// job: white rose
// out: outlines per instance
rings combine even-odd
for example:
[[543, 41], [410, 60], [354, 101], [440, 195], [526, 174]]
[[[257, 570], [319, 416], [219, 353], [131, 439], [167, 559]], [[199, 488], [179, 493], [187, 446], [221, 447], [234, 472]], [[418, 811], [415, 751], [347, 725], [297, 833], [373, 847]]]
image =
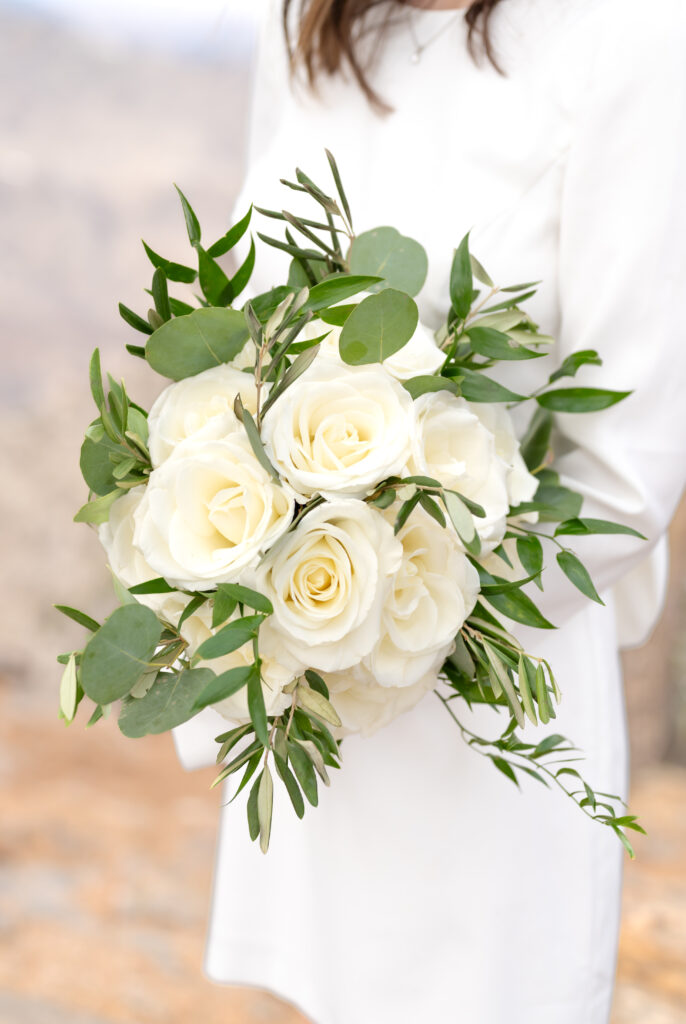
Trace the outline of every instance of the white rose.
[[[145, 486], [140, 486], [122, 494], [111, 506], [109, 520], [98, 528], [98, 536], [107, 554], [109, 565], [115, 577], [127, 588], [158, 578], [160, 574], [151, 568], [140, 551], [134, 544], [135, 513], [145, 495]], [[176, 622], [190, 599], [186, 595], [175, 593], [136, 595], [136, 600], [151, 609], [162, 618], [172, 623]]]
[[430, 672], [412, 685], [401, 687], [380, 686], [368, 669], [361, 665], [347, 671], [325, 675], [325, 680], [329, 689], [331, 701], [342, 721], [342, 729], [336, 730], [340, 736], [357, 732], [366, 737], [384, 727], [400, 715], [411, 709], [438, 684], [437, 674]]
[[392, 577], [401, 564], [402, 546], [381, 514], [361, 501], [349, 499], [327, 502], [310, 511], [297, 527], [270, 550], [255, 571], [242, 580], [271, 599], [275, 611], [265, 624], [273, 642], [279, 641], [285, 657], [318, 670], [333, 671], [350, 667], [370, 653], [380, 637], [381, 615]]
[[398, 351], [383, 361], [383, 365], [397, 380], [404, 381], [416, 376], [435, 374], [445, 361], [445, 356], [436, 343], [433, 332], [420, 322], [410, 340]]
[[[507, 467], [507, 486], [509, 503], [513, 507], [532, 500], [538, 487], [538, 480], [528, 470], [520, 451], [520, 447], [509, 411], [501, 404], [470, 403], [470, 408], [494, 437], [496, 452]], [[534, 521], [538, 516], [534, 513]]]
[[485, 518], [474, 517], [474, 521], [484, 552], [493, 550], [503, 538], [509, 506], [507, 486], [507, 467], [497, 455], [494, 437], [465, 400], [443, 391], [421, 395], [415, 402], [418, 423], [413, 460], [413, 473], [438, 479], [445, 487], [453, 489], [481, 505], [486, 513]]
[[382, 687], [411, 687], [429, 672], [437, 672], [453, 647], [455, 636], [476, 603], [479, 590], [479, 575], [461, 550], [455, 531], [444, 528], [421, 509], [415, 509], [397, 536], [403, 547], [402, 563], [394, 578], [382, 615], [382, 636], [365, 663]]
[[[266, 656], [260, 642], [262, 687], [267, 715], [279, 715], [291, 704], [291, 697], [283, 694], [283, 689], [294, 677], [294, 673], [280, 664], [275, 658]], [[193, 656], [200, 645], [214, 633], [211, 627], [212, 610], [210, 604], [205, 604], [182, 624], [181, 633], [188, 643], [188, 654]], [[233, 668], [252, 665], [254, 661], [253, 645], [249, 642], [237, 650], [219, 658], [198, 661], [197, 667], [207, 667], [219, 675]], [[213, 709], [229, 720], [241, 724], [251, 721], [247, 701], [247, 687], [244, 687], [235, 694], [212, 705]], [[259, 632], [261, 641], [264, 625]]]
[[136, 511], [134, 541], [151, 567], [172, 584], [187, 589], [204, 589], [222, 582], [235, 582], [241, 570], [258, 559], [259, 555], [289, 528], [294, 510], [294, 498], [289, 488], [276, 483], [257, 460], [246, 437], [237, 431], [222, 440], [197, 441], [192, 438], [178, 445], [171, 457], [151, 473], [145, 494]]
[[382, 478], [402, 472], [410, 456], [414, 422], [413, 402], [408, 392], [379, 365], [347, 367], [319, 355], [305, 373], [293, 383], [268, 411], [263, 422], [263, 438], [269, 457], [298, 494], [306, 497], [318, 492], [326, 496], [364, 497]]
[[171, 384], [161, 392], [151, 408], [148, 419], [149, 435], [149, 448], [153, 466], [158, 467], [168, 458], [179, 443], [197, 434], [209, 425], [221, 420], [222, 428], [211, 432], [216, 437], [224, 436], [240, 426], [233, 412], [234, 401], [239, 392], [245, 407], [254, 414], [256, 406], [256, 389], [253, 376], [225, 363]]

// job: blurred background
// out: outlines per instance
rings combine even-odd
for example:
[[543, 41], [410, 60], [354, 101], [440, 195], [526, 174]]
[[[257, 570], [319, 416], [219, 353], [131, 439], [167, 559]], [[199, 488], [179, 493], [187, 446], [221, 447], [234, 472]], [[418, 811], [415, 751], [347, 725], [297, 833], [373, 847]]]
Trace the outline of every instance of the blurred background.
[[[168, 737], [125, 740], [111, 721], [86, 732], [78, 723], [68, 733], [56, 714], [59, 671], [54, 655], [81, 644], [82, 632], [51, 609], [59, 601], [105, 614], [113, 603], [94, 533], [70, 520], [85, 496], [77, 455], [91, 409], [86, 366], [93, 346], [100, 345], [106, 367], [144, 404], [154, 396], [156, 381], [123, 350], [132, 333], [117, 316], [116, 302], [143, 309], [150, 270], [139, 237], [174, 260], [188, 256], [173, 180], [189, 195], [210, 235], [225, 231], [242, 174], [250, 64], [257, 0], [0, 0], [0, 437], [0, 535], [2, 539], [0, 686], [0, 1024], [301, 1024], [304, 1018], [266, 994], [214, 986], [202, 974], [204, 934], [209, 903], [219, 794], [208, 789], [213, 773], [182, 774]], [[637, 844], [638, 860], [626, 866], [625, 908], [614, 1024], [686, 1024], [686, 511], [683, 507], [672, 531], [672, 580], [666, 611], [650, 645], [625, 657], [633, 756], [633, 806], [650, 833]]]

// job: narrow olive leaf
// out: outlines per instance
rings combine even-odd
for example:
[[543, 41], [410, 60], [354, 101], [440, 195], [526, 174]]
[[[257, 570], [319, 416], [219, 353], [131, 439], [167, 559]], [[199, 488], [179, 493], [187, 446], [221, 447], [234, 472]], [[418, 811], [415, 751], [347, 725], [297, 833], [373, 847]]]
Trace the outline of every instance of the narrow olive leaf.
[[449, 655], [449, 660], [453, 666], [470, 679], [473, 678], [475, 671], [474, 663], [464, 641], [460, 633], [455, 637], [455, 648], [451, 655]]
[[251, 204], [246, 215], [223, 236], [207, 249], [209, 257], [216, 258], [224, 255], [230, 251], [244, 235], [250, 223], [253, 209]]
[[390, 507], [395, 501], [398, 493], [392, 488], [385, 488], [377, 497], [366, 499], [368, 503], [382, 510]]
[[520, 450], [528, 469], [533, 472], [543, 465], [549, 452], [553, 421], [552, 413], [538, 406], [531, 419], [520, 444]]
[[301, 683], [297, 690], [298, 702], [302, 707], [328, 722], [336, 727], [340, 727], [342, 724], [341, 720], [332, 704], [319, 692]]
[[145, 251], [153, 266], [163, 270], [168, 280], [180, 283], [193, 283], [197, 277], [197, 273], [193, 268], [167, 260], [156, 253], [142, 240]]
[[348, 222], [348, 226], [352, 229], [352, 219], [349, 204], [343, 186], [339, 170], [334, 157], [327, 148], [325, 151], [334, 180], [339, 198]]
[[118, 308], [121, 318], [130, 326], [136, 330], [147, 335], [153, 334], [153, 329], [148, 322], [122, 303], [118, 303]]
[[108, 521], [111, 507], [114, 502], [121, 492], [114, 490], [106, 494], [86, 503], [74, 516], [74, 522], [83, 522], [92, 525], [100, 525]]
[[199, 693], [194, 702], [193, 706], [195, 710], [199, 710], [232, 696], [243, 688], [248, 682], [250, 676], [255, 670], [255, 665], [243, 665], [232, 668], [213, 678], [203, 690]]
[[524, 655], [520, 654], [518, 666], [518, 677], [519, 691], [523, 707], [526, 714], [533, 725], [538, 725], [538, 720], [536, 714], [528, 675], [526, 671]]
[[596, 351], [592, 350], [582, 350], [571, 354], [564, 360], [558, 369], [550, 375], [549, 380], [551, 384], [564, 377], [574, 377], [580, 367], [587, 364], [596, 365], [602, 365], [602, 360]]
[[319, 311], [319, 318], [326, 324], [330, 326], [343, 326], [351, 312], [356, 308], [356, 304], [346, 304]]
[[318, 806], [318, 792], [315, 771], [311, 761], [306, 752], [293, 740], [288, 740], [287, 747], [290, 761], [295, 775], [307, 799], [312, 806]]
[[460, 320], [464, 320], [469, 313], [471, 307], [473, 295], [473, 284], [472, 267], [469, 249], [469, 232], [462, 240], [455, 252], [451, 268], [450, 279], [450, 296], [454, 312]]
[[203, 294], [210, 306], [221, 307], [230, 304], [233, 298], [233, 290], [228, 277], [216, 261], [209, 256], [199, 243], [196, 247], [198, 253], [199, 281]]
[[488, 287], [493, 288], [494, 286], [494, 282], [488, 274], [483, 266], [473, 254], [470, 254], [470, 262], [473, 276]]
[[507, 667], [499, 656], [497, 652], [488, 641], [484, 639], [483, 646], [488, 658], [490, 665], [498, 679], [499, 683], [507, 698], [510, 707], [519, 726], [523, 728], [524, 722], [524, 714]]
[[230, 622], [213, 635], [204, 641], [197, 650], [195, 657], [200, 660], [210, 660], [233, 652], [252, 640], [257, 636], [259, 628], [264, 618], [261, 614], [239, 618]]
[[158, 267], [153, 274], [152, 285], [152, 293], [155, 304], [156, 311], [164, 322], [170, 320], [172, 315], [169, 300], [169, 296], [167, 282], [167, 277], [164, 270]]
[[238, 603], [237, 599], [229, 594], [223, 589], [224, 585], [219, 585], [213, 601], [212, 618], [212, 628], [216, 629], [229, 619], [235, 610]]
[[252, 238], [249, 252], [246, 258], [230, 281], [230, 287], [231, 299], [227, 299], [226, 292], [221, 297], [223, 302], [233, 301], [244, 290], [248, 283], [252, 274], [254, 267], [256, 255], [256, 246]]
[[308, 300], [303, 307], [303, 312], [310, 311], [317, 312], [324, 309], [331, 313], [328, 307], [360, 293], [379, 283], [382, 279], [374, 275], [336, 274], [328, 277], [310, 288]]
[[402, 503], [395, 520], [394, 527], [395, 534], [398, 534], [407, 521], [414, 508], [418, 505], [421, 496], [421, 492], [417, 491], [413, 496]]
[[542, 666], [540, 662], [535, 671], [535, 675], [534, 679], [535, 683], [536, 699], [540, 721], [545, 725], [551, 720], [551, 705], [545, 681], [545, 674]]
[[509, 592], [492, 595], [488, 599], [488, 603], [499, 612], [509, 618], [522, 624], [544, 629], [552, 629], [557, 628], [544, 617], [530, 598], [520, 590], [514, 590]]
[[515, 772], [511, 764], [502, 757], [495, 755], [489, 755], [492, 762], [499, 771], [500, 771], [518, 787], [519, 785]]
[[215, 741], [221, 744], [216, 757], [216, 763], [219, 764], [226, 760], [228, 754], [252, 729], [251, 723], [247, 723], [215, 738]]
[[585, 596], [599, 604], [604, 605], [603, 601], [598, 594], [587, 570], [578, 558], [570, 550], [562, 550], [557, 555], [557, 561], [560, 567], [567, 577]]
[[458, 395], [458, 384], [456, 380], [447, 378], [441, 376], [421, 375], [402, 382], [404, 388], [409, 392], [413, 399], [416, 399], [425, 393], [443, 391], [448, 391], [455, 395]]
[[555, 412], [580, 413], [588, 413], [606, 409], [627, 398], [633, 392], [629, 391], [615, 391], [604, 389], [575, 387], [549, 391], [537, 396], [536, 400], [540, 406]]
[[462, 396], [470, 401], [491, 403], [512, 402], [523, 401], [525, 397], [516, 393], [501, 385], [481, 372], [470, 370], [464, 367], [460, 367], [460, 373], [464, 378], [459, 386]]
[[286, 760], [275, 751], [274, 756], [275, 765], [277, 772], [284, 783], [295, 812], [298, 818], [302, 819], [304, 815], [305, 809], [303, 798], [300, 789], [294, 776], [288, 767]]
[[257, 232], [257, 237], [266, 244], [272, 247], [288, 253], [295, 258], [302, 268], [307, 265], [307, 261], [317, 261], [325, 263], [328, 257], [322, 252], [312, 249], [305, 249], [292, 243], [282, 241], [266, 235], [261, 232]]
[[159, 329], [165, 322], [155, 309], [151, 308], [147, 313], [148, 322], [153, 329], [153, 332]]
[[263, 755], [264, 749], [261, 743], [256, 738], [248, 747], [243, 749], [229, 764], [225, 766], [213, 781], [210, 788], [214, 788], [254, 758], [260, 759]]
[[189, 304], [170, 296], [170, 304], [172, 312], [176, 317], [187, 315], [195, 311], [195, 307]]
[[257, 805], [259, 824], [260, 850], [266, 854], [268, 850], [271, 831], [273, 808], [273, 782], [269, 766], [265, 765], [260, 781], [258, 790]]
[[469, 553], [476, 556], [480, 553], [481, 547], [480, 539], [475, 526], [472, 514], [462, 499], [453, 492], [446, 490], [441, 496], [451, 521], [458, 535]]
[[57, 604], [54, 604], [55, 609], [64, 615], [93, 632], [95, 632], [100, 628], [100, 624], [94, 619], [85, 613], [71, 607]]
[[[526, 314], [520, 310], [514, 309], [486, 315], [480, 316], [474, 322], [474, 327], [486, 327], [493, 328], [502, 332], [508, 333], [514, 328], [523, 322], [527, 320]], [[530, 341], [539, 340], [538, 335], [534, 335], [530, 332], [523, 330], [522, 334], [526, 335]]]
[[91, 637], [83, 653], [81, 664], [81, 683], [86, 695], [98, 704], [108, 704], [126, 695], [149, 665], [160, 638], [162, 627], [155, 614], [149, 609], [139, 604], [132, 604], [116, 609], [97, 632]]
[[184, 194], [177, 185], [174, 185], [179, 196], [181, 202], [185, 220], [189, 239], [191, 245], [196, 246], [201, 241], [201, 228], [197, 217]]
[[303, 748], [310, 758], [314, 766], [317, 773], [327, 787], [331, 784], [326, 768], [322, 752], [313, 740], [308, 740], [298, 739], [297, 742]]
[[105, 405], [105, 397], [102, 379], [102, 374], [99, 349], [97, 347], [92, 354], [89, 366], [90, 389], [94, 401], [99, 411], [101, 411]]
[[554, 535], [556, 537], [564, 535], [584, 535], [613, 534], [634, 536], [642, 540], [648, 539], [642, 534], [633, 528], [606, 520], [591, 518], [574, 518], [561, 523], [556, 529]]
[[269, 747], [269, 729], [259, 665], [254, 665], [247, 681], [247, 696], [248, 708], [255, 731], [256, 736], [265, 747]]
[[541, 542], [537, 537], [517, 537], [516, 544], [517, 555], [525, 571], [535, 582], [539, 589], [543, 589], [540, 578], [540, 574], [543, 568], [543, 550]]
[[130, 344], [126, 344], [125, 347], [127, 351], [130, 354], [141, 359], [145, 360], [145, 348], [142, 346], [138, 346]]
[[279, 479], [278, 473], [266, 454], [257, 426], [250, 412], [244, 407], [239, 393], [236, 397], [234, 404], [234, 411], [238, 419], [242, 422], [252, 449], [259, 463], [272, 478], [278, 483]]
[[322, 677], [316, 672], [314, 670], [308, 669], [305, 673], [305, 677], [311, 688], [319, 693], [327, 700], [329, 700], [329, 689]]
[[[521, 304], [536, 294], [536, 289], [532, 289], [522, 294], [516, 295], [498, 303], [487, 306], [483, 309], [484, 314], [489, 313], [516, 308]], [[506, 293], [512, 289], [502, 288], [501, 291]]]
[[[473, 351], [490, 359], [503, 360], [523, 360], [539, 358], [548, 354], [544, 351], [536, 351], [512, 341], [509, 335], [493, 328], [476, 325], [466, 330]], [[533, 334], [530, 339], [536, 340]]]
[[249, 830], [249, 834], [252, 841], [256, 840], [260, 833], [260, 824], [258, 806], [259, 790], [263, 773], [262, 771], [255, 781], [251, 789], [247, 803], [247, 813]]
[[167, 581], [162, 578], [156, 578], [133, 586], [129, 588], [130, 594], [139, 595], [165, 593], [175, 592], [176, 588], [170, 585]]
[[205, 595], [200, 594], [191, 599], [184, 609], [175, 628], [179, 631], [186, 620], [196, 612], [208, 599]]
[[262, 409], [262, 415], [265, 416], [269, 409], [273, 404], [295, 380], [305, 372], [315, 359], [319, 351], [318, 347], [311, 347], [300, 353], [283, 375], [279, 383], [270, 393]]
[[420, 492], [420, 505], [436, 522], [444, 528], [446, 525], [446, 520], [444, 514], [435, 500], [425, 492]]
[[220, 584], [217, 589], [217, 594], [221, 593], [233, 599], [237, 603], [246, 605], [258, 612], [268, 615], [273, 614], [273, 607], [269, 599], [262, 594], [252, 589], [242, 585], [228, 583], [230, 584]]
[[77, 706], [77, 693], [78, 685], [77, 670], [75, 654], [73, 652], [70, 656], [61, 679], [59, 695], [59, 706], [61, 714], [67, 723], [71, 723], [75, 715]]

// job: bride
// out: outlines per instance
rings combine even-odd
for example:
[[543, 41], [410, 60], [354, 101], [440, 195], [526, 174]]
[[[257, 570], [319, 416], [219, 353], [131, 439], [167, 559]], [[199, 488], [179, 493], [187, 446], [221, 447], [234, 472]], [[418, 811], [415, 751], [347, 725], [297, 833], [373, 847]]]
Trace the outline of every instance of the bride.
[[[598, 349], [603, 360], [591, 383], [635, 391], [630, 399], [597, 416], [558, 416], [554, 448], [562, 480], [585, 495], [584, 514], [623, 521], [649, 537], [648, 546], [628, 537], [587, 539], [578, 548], [607, 606], [592, 605], [550, 567], [540, 608], [560, 629], [535, 636], [535, 650], [555, 663], [564, 696], [556, 727], [586, 751], [586, 775], [600, 790], [626, 792], [627, 751], [618, 647], [640, 642], [654, 621], [665, 585], [665, 533], [682, 488], [686, 458], [686, 367], [681, 310], [686, 264], [686, 9], [676, 0], [478, 0], [470, 5], [454, 0], [292, 0], [266, 16], [255, 87], [249, 168], [238, 213], [252, 201], [278, 210], [288, 202], [275, 182], [299, 165], [317, 181], [326, 181], [325, 145], [336, 154], [359, 231], [390, 222], [427, 248], [432, 272], [419, 299], [423, 322], [438, 326], [443, 316], [452, 248], [471, 228], [471, 247], [498, 284], [524, 278], [543, 281], [529, 309], [544, 331], [556, 336], [559, 362], [574, 349]], [[300, 1009], [316, 1024], [606, 1024], [610, 1011], [619, 917], [622, 856], [617, 840], [533, 781], [517, 795], [505, 779], [460, 743], [442, 706], [430, 696], [368, 741], [355, 736], [344, 741], [344, 770], [301, 823], [285, 800], [277, 806], [270, 855], [261, 858], [234, 807], [222, 819], [206, 970], [214, 980], [268, 988]], [[225, 728], [210, 710], [175, 731], [179, 755], [188, 769], [214, 760], [214, 735]], [[281, 278], [282, 254], [264, 248], [254, 281], [260, 291]], [[540, 384], [534, 362], [508, 363], [509, 387], [529, 392]], [[490, 711], [473, 711], [478, 730], [493, 728]], [[281, 13], [291, 42], [291, 84]]]

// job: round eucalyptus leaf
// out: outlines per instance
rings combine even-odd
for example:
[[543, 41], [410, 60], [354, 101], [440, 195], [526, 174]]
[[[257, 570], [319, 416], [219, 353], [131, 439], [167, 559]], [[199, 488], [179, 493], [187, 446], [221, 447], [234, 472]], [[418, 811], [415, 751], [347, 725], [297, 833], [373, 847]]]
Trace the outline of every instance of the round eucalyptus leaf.
[[161, 326], [150, 336], [146, 348], [146, 358], [155, 371], [174, 380], [180, 380], [197, 374], [211, 367], [225, 363], [237, 356], [244, 346], [249, 335], [243, 314], [237, 310], [214, 307], [195, 310], [189, 314], [174, 318]]
[[83, 653], [81, 664], [81, 681], [85, 694], [98, 704], [105, 705], [126, 696], [144, 672], [153, 656], [161, 635], [162, 627], [155, 614], [145, 606], [135, 603], [118, 608], [90, 639]]
[[148, 734], [157, 734], [166, 732], [187, 721], [199, 711], [194, 705], [201, 692], [208, 687], [214, 677], [214, 672], [206, 668], [185, 669], [180, 672], [159, 677], [143, 698], [132, 698], [123, 706], [118, 722], [121, 733], [131, 738], [138, 738]]
[[366, 298], [351, 312], [342, 329], [339, 344], [340, 355], [344, 362], [354, 366], [382, 361], [395, 353], [407, 343], [415, 332], [418, 321], [418, 309], [413, 299], [404, 292], [389, 288]]
[[425, 282], [428, 270], [428, 262], [426, 250], [414, 239], [401, 235], [394, 227], [380, 227], [357, 235], [352, 244], [350, 254], [350, 273], [356, 275], [367, 274], [382, 277], [387, 284], [378, 286], [396, 288], [412, 296], [418, 294]]
[[98, 495], [102, 496], [114, 490], [117, 485], [113, 473], [114, 465], [110, 458], [110, 453], [117, 450], [116, 446], [105, 436], [97, 443], [86, 437], [82, 445], [80, 455], [80, 467], [83, 478], [91, 491]]

